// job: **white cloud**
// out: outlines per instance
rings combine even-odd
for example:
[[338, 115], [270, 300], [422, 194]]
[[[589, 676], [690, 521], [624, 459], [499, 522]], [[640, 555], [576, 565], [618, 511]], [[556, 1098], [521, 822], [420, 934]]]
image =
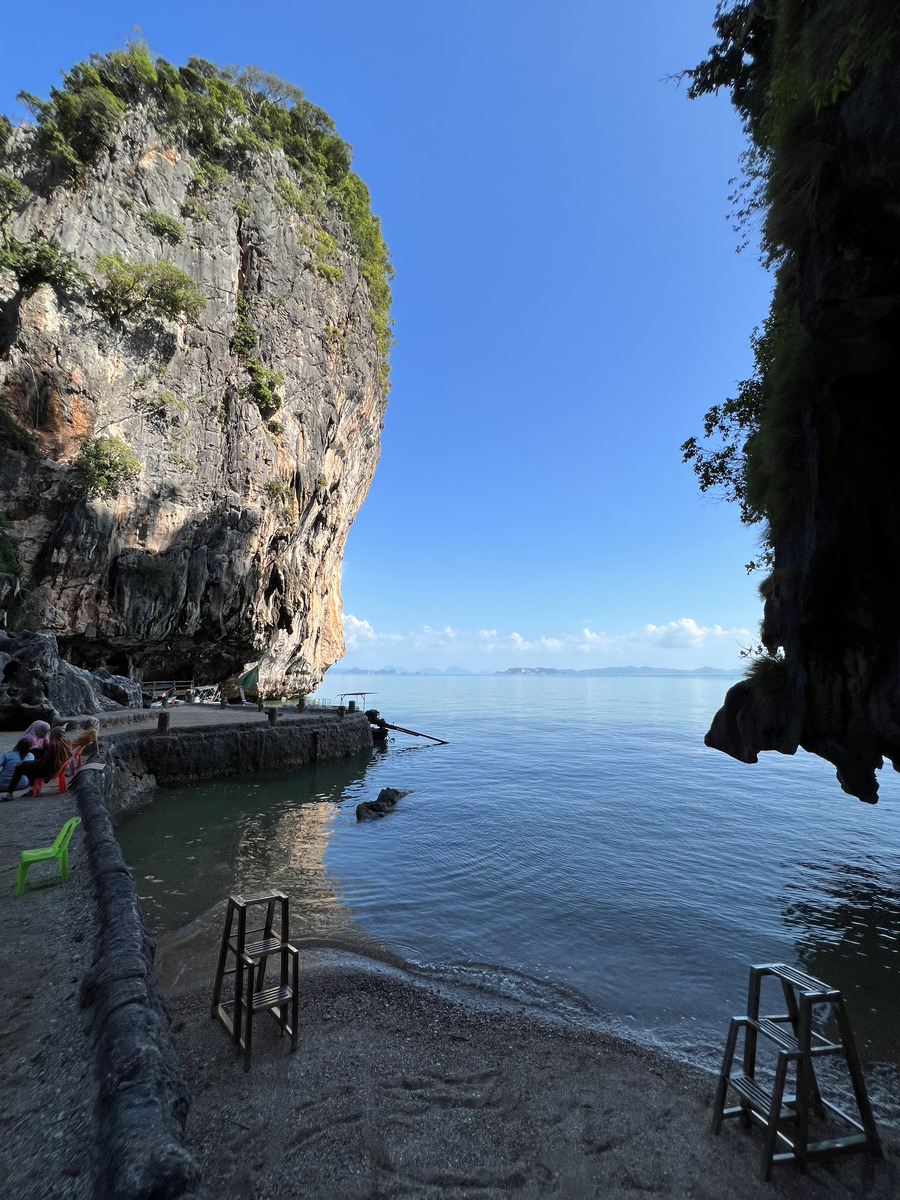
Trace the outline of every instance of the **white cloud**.
[[[656, 645], [666, 649], [699, 648], [709, 640], [722, 636], [726, 632], [721, 626], [701, 627], [691, 618], [682, 618], [662, 626], [646, 625], [643, 631]], [[748, 632], [741, 630], [742, 635]], [[737, 631], [727, 631], [733, 633]]]
[[348, 648], [366, 641], [372, 641], [376, 636], [372, 625], [366, 620], [360, 620], [351, 614], [344, 613], [342, 619], [345, 641]]
[[387, 664], [412, 670], [425, 667], [460, 666], [475, 670], [494, 670], [519, 665], [568, 667], [611, 666], [648, 666], [689, 668], [703, 666], [739, 667], [739, 648], [754, 641], [749, 629], [700, 624], [693, 619], [684, 617], [661, 624], [648, 624], [637, 630], [614, 635], [584, 627], [579, 633], [526, 637], [515, 631], [504, 634], [495, 629], [459, 630], [447, 625], [438, 629], [427, 624], [405, 633], [381, 633], [368, 621], [346, 613], [343, 618], [348, 654], [347, 664], [376, 668]]

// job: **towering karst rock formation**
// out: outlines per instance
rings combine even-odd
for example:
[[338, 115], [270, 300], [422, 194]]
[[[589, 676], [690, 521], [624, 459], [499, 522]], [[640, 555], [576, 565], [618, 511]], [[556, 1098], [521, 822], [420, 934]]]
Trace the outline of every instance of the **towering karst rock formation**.
[[254, 69], [227, 74], [196, 58], [177, 70], [137, 45], [76, 66], [47, 103], [29, 97], [36, 124], [0, 128], [0, 505], [0, 602], [11, 626], [53, 633], [66, 656], [79, 666], [142, 667], [146, 676], [215, 680], [257, 663], [264, 691], [308, 689], [343, 652], [339, 571], [346, 534], [373, 477], [386, 398], [390, 264], [364, 185], [350, 170], [349, 149], [326, 116], [295, 89]]
[[872, 803], [877, 797], [876, 771], [887, 757], [900, 769], [900, 406], [900, 8], [889, 0], [751, 0], [720, 5], [715, 23], [719, 39], [706, 61], [690, 73], [692, 95], [728, 88], [749, 136], [743, 207], [750, 219], [763, 214], [763, 251], [777, 272], [771, 312], [755, 340], [757, 370], [733, 398], [707, 413], [706, 432], [721, 439], [704, 448], [692, 438], [684, 447], [706, 488], [724, 485], [750, 522], [761, 521], [770, 573], [760, 588], [765, 603], [761, 652], [745, 681], [732, 688], [707, 737], [707, 743], [749, 763], [764, 749], [792, 753], [800, 746], [833, 762], [844, 790]]

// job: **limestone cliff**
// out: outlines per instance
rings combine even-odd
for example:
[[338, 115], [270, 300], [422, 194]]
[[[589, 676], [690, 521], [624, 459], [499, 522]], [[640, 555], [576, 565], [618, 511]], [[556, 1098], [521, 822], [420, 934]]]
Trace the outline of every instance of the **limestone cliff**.
[[[73, 74], [66, 80], [85, 121], [101, 90], [119, 105], [89, 153], [79, 148], [76, 123], [66, 132], [63, 102], [38, 107], [39, 122], [11, 132], [0, 165], [7, 196], [0, 274], [1, 508], [9, 523], [4, 536], [21, 569], [5, 576], [6, 607], [20, 627], [54, 634], [65, 656], [81, 667], [142, 668], [145, 676], [216, 680], [259, 662], [260, 689], [267, 692], [310, 688], [342, 653], [340, 570], [345, 537], [373, 477], [386, 398], [386, 312], [375, 302], [355, 226], [337, 188], [357, 179], [344, 171], [304, 168], [295, 142], [258, 135], [259, 112], [291, 113], [255, 80], [230, 81], [208, 65], [180, 75], [139, 48], [117, 54], [141, 63], [141, 86], [122, 68], [97, 84]], [[213, 133], [171, 113], [181, 93], [225, 112]], [[148, 270], [159, 269], [180, 287], [194, 282], [203, 296], [156, 304]], [[54, 140], [60, 128], [81, 156], [69, 169]], [[347, 149], [331, 132], [329, 121], [294, 92], [335, 145]]]
[[707, 744], [751, 763], [763, 749], [794, 753], [799, 746], [834, 763], [843, 790], [871, 803], [877, 799], [876, 773], [886, 756], [900, 770], [900, 488], [895, 455], [900, 429], [897, 389], [900, 365], [900, 10], [888, 0], [819, 0], [807, 6], [779, 0], [752, 0], [720, 7], [715, 21], [720, 40], [690, 77], [693, 95], [728, 87], [751, 141], [746, 211], [752, 216], [766, 210], [762, 247], [778, 272], [770, 316], [755, 340], [757, 373], [733, 399], [707, 413], [706, 431], [722, 435], [720, 449], [700, 451], [694, 438], [684, 446], [705, 487], [727, 484], [747, 520], [764, 522], [770, 573], [760, 589], [765, 603], [761, 653], [747, 680], [731, 689], [706, 738]]

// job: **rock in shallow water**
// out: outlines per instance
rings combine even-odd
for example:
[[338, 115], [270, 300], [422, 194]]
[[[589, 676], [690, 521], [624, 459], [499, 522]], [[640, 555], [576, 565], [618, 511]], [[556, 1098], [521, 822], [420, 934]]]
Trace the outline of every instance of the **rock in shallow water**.
[[367, 821], [380, 819], [395, 807], [400, 798], [407, 793], [393, 788], [383, 788], [375, 801], [363, 802], [358, 805], [356, 811], [357, 821]]

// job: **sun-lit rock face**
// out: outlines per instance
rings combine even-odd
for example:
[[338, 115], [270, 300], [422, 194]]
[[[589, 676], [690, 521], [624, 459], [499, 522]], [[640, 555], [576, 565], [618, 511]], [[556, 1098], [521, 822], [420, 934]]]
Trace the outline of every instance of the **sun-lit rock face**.
[[[258, 663], [260, 689], [269, 692], [308, 689], [342, 653], [340, 566], [347, 531], [366, 494], [379, 454], [379, 434], [386, 401], [382, 359], [356, 245], [337, 208], [323, 201], [314, 216], [301, 215], [296, 175], [280, 150], [265, 149], [209, 187], [198, 187], [198, 162], [154, 128], [146, 107], [128, 110], [111, 145], [75, 181], [49, 185], [33, 128], [14, 132], [2, 168], [27, 186], [6, 224], [6, 234], [26, 246], [36, 231], [72, 255], [88, 278], [65, 289], [25, 286], [12, 270], [0, 270], [0, 393], [16, 426], [0, 452], [0, 509], [11, 523], [5, 532], [22, 567], [20, 586], [7, 574], [4, 607], [25, 628], [52, 633], [73, 663], [94, 668], [102, 658], [113, 671], [139, 665], [146, 676], [216, 680]], [[97, 261], [108, 254], [152, 264], [165, 259], [195, 280], [206, 302], [196, 319], [143, 312], [113, 320], [95, 302], [105, 277]], [[105, 496], [78, 486], [73, 465], [87, 437], [124, 443], [138, 463], [132, 477]], [[249, 327], [258, 337], [254, 346], [235, 337]], [[33, 449], [22, 443], [20, 429], [35, 435]]]

